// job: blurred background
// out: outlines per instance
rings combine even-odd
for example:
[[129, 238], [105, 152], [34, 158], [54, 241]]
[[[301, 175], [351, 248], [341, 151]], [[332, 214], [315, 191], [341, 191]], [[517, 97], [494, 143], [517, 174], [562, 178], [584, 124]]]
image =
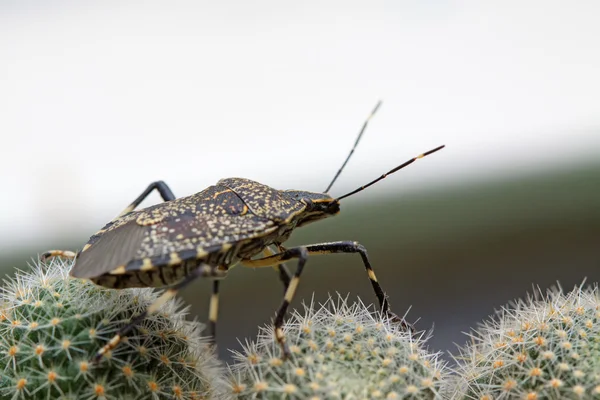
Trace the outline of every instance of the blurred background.
[[[448, 147], [342, 203], [341, 215], [295, 232], [288, 245], [356, 239], [368, 247], [375, 270], [397, 313], [408, 315], [422, 330], [435, 326], [431, 348], [445, 352], [468, 339], [463, 333], [506, 303], [539, 287], [542, 291], [558, 282], [564, 287], [600, 280], [600, 68], [598, 3], [429, 1], [309, 2], [106, 1], [102, 2], [4, 1], [0, 5], [0, 191], [0, 272], [9, 275], [49, 248], [81, 249], [87, 238], [115, 216], [153, 180], [164, 179], [178, 197], [195, 193], [225, 177], [242, 176], [282, 189], [324, 190], [348, 153], [365, 118], [379, 99], [384, 101], [355, 154], [331, 192], [338, 196], [363, 184], [405, 160], [444, 143]], [[271, 319], [281, 300], [282, 288], [274, 271], [234, 269], [222, 286], [219, 332], [220, 353], [224, 357]], [[338, 292], [375, 301], [360, 258], [354, 254], [311, 258], [307, 265], [294, 306]], [[210, 283], [200, 281], [183, 294], [194, 316], [206, 321]], [[143, 206], [160, 201], [154, 193]]]

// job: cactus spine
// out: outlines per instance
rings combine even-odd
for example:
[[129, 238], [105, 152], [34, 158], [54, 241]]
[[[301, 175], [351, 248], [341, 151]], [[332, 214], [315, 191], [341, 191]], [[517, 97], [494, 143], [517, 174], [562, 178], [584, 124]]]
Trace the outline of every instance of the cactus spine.
[[96, 351], [111, 338], [117, 330], [149, 305], [157, 295], [149, 289], [108, 290], [67, 275], [72, 263], [55, 259], [47, 265], [35, 263], [31, 272], [19, 272], [5, 284], [0, 294], [0, 365], [5, 366], [0, 372], [0, 399], [202, 399], [219, 397], [220, 367], [212, 349], [200, 335], [201, 325], [185, 320], [186, 311], [177, 302], [169, 302], [156, 314], [151, 316], [139, 327], [113, 353], [97, 364], [91, 362]]
[[315, 309], [313, 303], [304, 307], [304, 313], [294, 312], [285, 324], [286, 337], [292, 353], [292, 359], [284, 362], [280, 357], [280, 349], [273, 340], [272, 328], [262, 328], [256, 342], [246, 342], [242, 351], [235, 354], [236, 363], [230, 368], [233, 393], [240, 399], [407, 399], [430, 399], [437, 398], [445, 373], [445, 367], [436, 354], [428, 353], [423, 347], [424, 337], [415, 338], [361, 303], [348, 305], [346, 299], [339, 298], [337, 302], [330, 298], [326, 303]]

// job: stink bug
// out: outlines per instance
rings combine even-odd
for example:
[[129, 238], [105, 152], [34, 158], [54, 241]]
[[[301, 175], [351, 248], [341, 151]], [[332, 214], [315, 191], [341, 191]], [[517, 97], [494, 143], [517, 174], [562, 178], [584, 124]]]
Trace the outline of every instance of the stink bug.
[[[150, 307], [118, 332], [96, 355], [96, 362], [108, 351], [116, 347], [122, 338], [149, 314], [155, 312], [181, 289], [200, 277], [214, 279], [209, 316], [210, 331], [214, 339], [217, 318], [219, 282], [236, 263], [249, 268], [272, 267], [278, 270], [286, 291], [274, 321], [275, 338], [281, 346], [284, 358], [290, 355], [282, 327], [287, 309], [294, 296], [302, 272], [309, 255], [341, 253], [359, 253], [382, 311], [410, 331], [411, 326], [391, 312], [389, 304], [373, 270], [364, 247], [355, 241], [342, 241], [285, 248], [282, 244], [287, 240], [294, 229], [339, 213], [341, 200], [361, 191], [419, 159], [440, 150], [443, 145], [407, 161], [358, 189], [336, 198], [327, 194], [354, 152], [371, 118], [379, 107], [379, 102], [364, 123], [352, 149], [324, 193], [319, 193], [295, 190], [277, 190], [257, 182], [240, 178], [224, 179], [197, 194], [177, 199], [163, 181], [153, 182], [122, 213], [93, 235], [80, 252], [54, 250], [44, 253], [43, 258], [58, 256], [76, 259], [70, 276], [88, 279], [101, 286], [113, 289], [136, 287], [170, 287]], [[136, 211], [137, 207], [156, 188], [165, 202]], [[293, 275], [288, 272], [284, 262], [291, 259], [297, 259], [297, 267]]]

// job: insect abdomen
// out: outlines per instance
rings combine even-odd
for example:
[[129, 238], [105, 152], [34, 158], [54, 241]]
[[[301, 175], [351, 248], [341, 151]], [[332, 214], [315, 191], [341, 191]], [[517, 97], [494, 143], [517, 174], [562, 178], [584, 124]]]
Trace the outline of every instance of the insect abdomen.
[[149, 258], [134, 260], [125, 266], [117, 268], [98, 277], [90, 278], [95, 283], [104, 287], [116, 289], [143, 287], [153, 287], [158, 288], [172, 285], [178, 283], [195, 269], [202, 265], [219, 266], [226, 269], [231, 265], [239, 261], [238, 252], [241, 246], [239, 242], [234, 245], [226, 244], [210, 249], [188, 250], [160, 257]]
[[105, 287], [115, 289], [146, 287], [151, 287], [158, 288], [172, 285], [182, 280], [192, 270], [197, 266], [202, 264], [202, 260], [194, 259], [189, 259], [175, 265], [165, 265], [157, 266], [149, 270], [140, 270], [142, 269], [127, 271], [122, 274], [113, 274], [109, 273], [90, 279], [96, 284]]

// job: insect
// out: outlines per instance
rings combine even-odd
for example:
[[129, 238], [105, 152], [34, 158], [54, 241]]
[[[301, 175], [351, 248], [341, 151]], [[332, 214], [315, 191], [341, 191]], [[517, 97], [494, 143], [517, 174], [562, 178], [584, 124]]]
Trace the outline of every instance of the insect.
[[[199, 193], [184, 198], [176, 198], [168, 186], [162, 181], [153, 182], [126, 208], [114, 219], [93, 235], [79, 252], [52, 250], [43, 254], [42, 259], [58, 256], [75, 259], [70, 276], [88, 279], [101, 286], [113, 289], [136, 287], [169, 287], [146, 311], [130, 320], [96, 355], [95, 362], [117, 346], [122, 339], [148, 315], [155, 312], [179, 291], [198, 278], [213, 278], [209, 317], [210, 336], [215, 337], [218, 308], [219, 282], [236, 263], [249, 268], [272, 267], [278, 271], [285, 288], [283, 300], [274, 318], [274, 335], [282, 350], [284, 359], [290, 355], [282, 327], [289, 304], [293, 299], [303, 270], [309, 255], [341, 253], [359, 253], [382, 312], [410, 331], [410, 324], [391, 312], [389, 303], [377, 279], [364, 246], [354, 241], [340, 241], [287, 248], [282, 245], [295, 229], [337, 214], [340, 210], [340, 201], [361, 191], [419, 159], [440, 150], [445, 146], [440, 146], [407, 161], [359, 188], [336, 198], [327, 194], [354, 152], [369, 122], [380, 106], [380, 101], [365, 121], [350, 152], [324, 193], [295, 190], [277, 190], [257, 182], [240, 178], [223, 179]], [[165, 202], [140, 210], [135, 210], [153, 190], [157, 190]], [[292, 275], [284, 262], [297, 259], [297, 268]]]

